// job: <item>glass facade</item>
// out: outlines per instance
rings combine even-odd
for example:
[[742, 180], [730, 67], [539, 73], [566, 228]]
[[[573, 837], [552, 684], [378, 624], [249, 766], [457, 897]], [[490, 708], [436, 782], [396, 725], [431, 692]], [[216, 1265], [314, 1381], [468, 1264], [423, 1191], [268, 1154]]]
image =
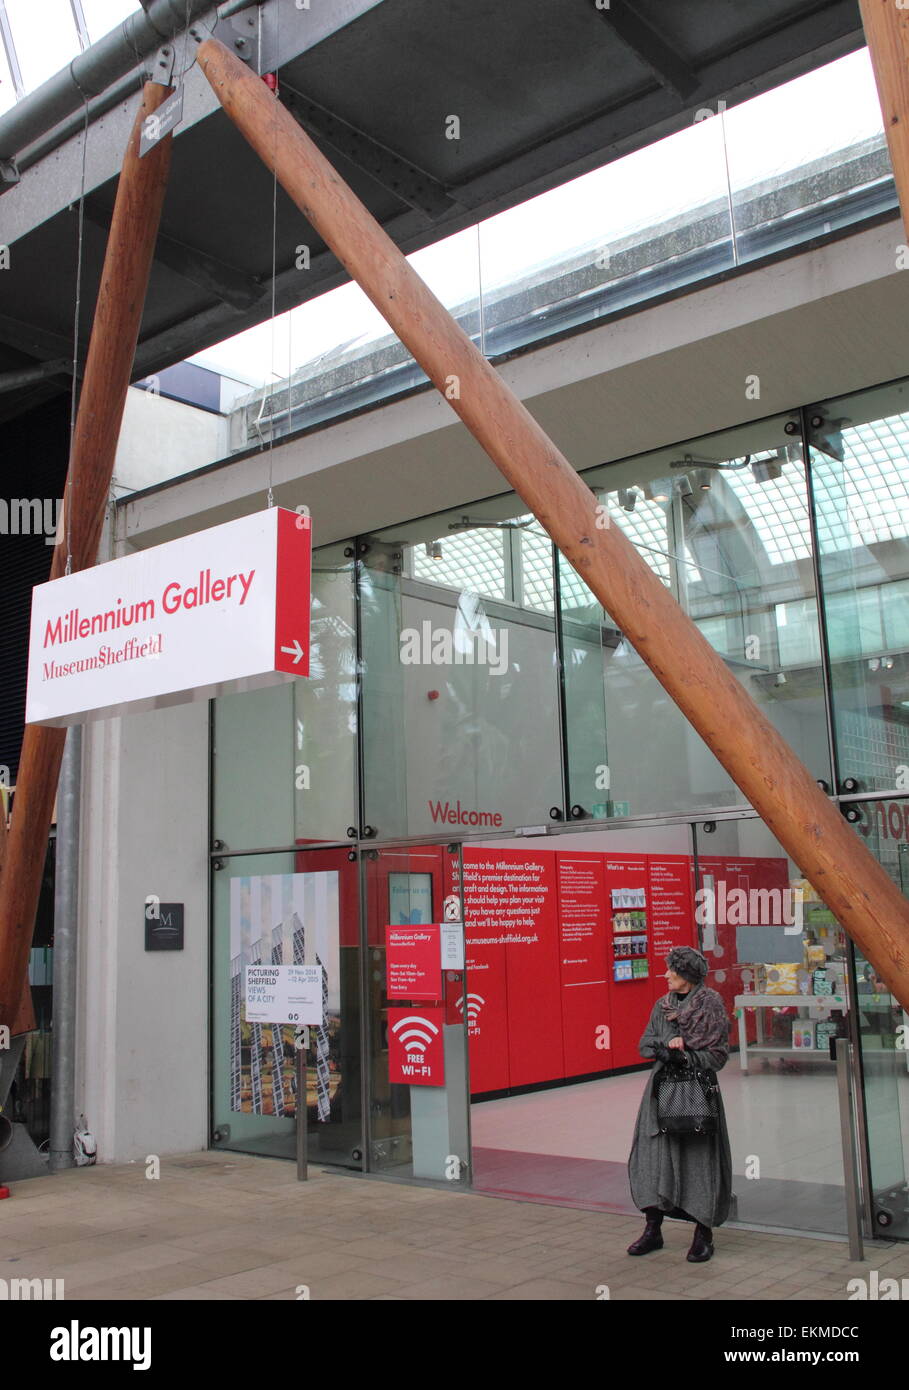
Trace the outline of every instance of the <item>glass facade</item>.
[[551, 543], [514, 495], [453, 512], [361, 539], [360, 589], [363, 641], [362, 704], [364, 727], [364, 812], [370, 833], [382, 838], [410, 835], [476, 833], [481, 826], [499, 827], [550, 819], [550, 809], [563, 803], [559, 750], [559, 695]]
[[905, 461], [909, 436], [909, 384], [903, 382], [828, 403], [808, 412], [811, 472], [817, 522], [820, 583], [823, 591], [834, 727], [841, 791], [877, 792], [909, 789], [909, 474]]
[[[830, 1038], [851, 1038], [863, 1069], [862, 1139], [874, 1228], [909, 1237], [903, 1199], [909, 1120], [908, 1020], [618, 628], [513, 493], [412, 520], [315, 552], [312, 677], [279, 688], [214, 701], [212, 821], [218, 859], [214, 902], [214, 1125], [230, 1124], [230, 1143], [275, 1152], [292, 1147], [293, 1122], [257, 1107], [245, 1072], [241, 1117], [233, 1122], [228, 1047], [236, 970], [267, 948], [287, 960], [287, 926], [316, 893], [336, 928], [326, 967], [332, 1028], [310, 1048], [310, 1075], [322, 1075], [308, 1107], [312, 1139], [329, 1161], [411, 1177], [511, 1190], [512, 1159], [504, 1160], [487, 1133], [497, 1096], [635, 1068], [638, 1012], [660, 986], [655, 971], [672, 922], [669, 898], [720, 890], [779, 894], [778, 918], [733, 924], [696, 916], [691, 923], [734, 1020], [730, 1111], [744, 1138], [736, 1169], [747, 1180], [760, 1133], [774, 1135], [761, 1184], [737, 1183], [739, 1220], [841, 1233], [845, 1205]], [[909, 659], [906, 446], [909, 435], [909, 383], [899, 382], [602, 466], [583, 475], [598, 499], [819, 782], [843, 803], [873, 851], [905, 889], [909, 831]], [[438, 1006], [448, 1074], [442, 1095], [389, 1079], [398, 996], [388, 993], [388, 930], [443, 921], [446, 913], [479, 932], [513, 918], [522, 930], [496, 938], [505, 954], [477, 950], [446, 977]], [[656, 925], [636, 956], [623, 925], [591, 981], [568, 981], [554, 933], [592, 908], [597, 893], [615, 905], [627, 891]], [[535, 1061], [532, 1024], [520, 1021], [519, 1001], [551, 986], [535, 985], [514, 941], [550, 948], [563, 996], [550, 999], [552, 1040]], [[591, 1028], [617, 988], [629, 1037], [597, 1054]], [[518, 1042], [480, 1058], [495, 1032], [496, 979]], [[804, 1116], [823, 1115], [823, 1160], [804, 1178], [804, 1147], [820, 1141]], [[236, 937], [247, 897], [268, 927], [255, 942]], [[572, 984], [604, 987], [585, 1015]]]
[[[806, 480], [796, 416], [780, 417], [585, 473], [613, 523], [621, 528], [773, 723], [819, 780], [830, 781], [829, 751], [823, 715], [823, 684]], [[657, 814], [741, 804], [741, 793], [565, 559], [560, 564], [571, 804], [587, 815], [622, 814]]]

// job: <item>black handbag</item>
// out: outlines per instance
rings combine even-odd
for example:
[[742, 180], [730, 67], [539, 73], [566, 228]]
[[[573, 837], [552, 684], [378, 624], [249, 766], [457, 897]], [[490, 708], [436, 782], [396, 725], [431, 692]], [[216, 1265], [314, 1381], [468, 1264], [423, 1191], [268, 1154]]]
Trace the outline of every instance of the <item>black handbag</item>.
[[695, 1067], [689, 1063], [682, 1067], [665, 1065], [657, 1077], [657, 1108], [659, 1128], [662, 1133], [683, 1135], [688, 1134], [714, 1134], [718, 1128], [718, 1082], [714, 1071]]

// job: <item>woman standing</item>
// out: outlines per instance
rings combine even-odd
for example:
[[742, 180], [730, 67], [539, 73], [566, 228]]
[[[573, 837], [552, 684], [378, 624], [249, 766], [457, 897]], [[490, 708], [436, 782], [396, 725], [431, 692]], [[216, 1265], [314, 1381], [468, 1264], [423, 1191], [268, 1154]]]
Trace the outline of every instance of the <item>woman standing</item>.
[[629, 1162], [629, 1176], [633, 1201], [648, 1217], [643, 1235], [627, 1249], [630, 1255], [643, 1255], [664, 1246], [661, 1230], [664, 1215], [695, 1222], [695, 1233], [686, 1259], [691, 1262], [704, 1262], [713, 1256], [712, 1229], [727, 1220], [731, 1198], [731, 1154], [721, 1095], [716, 1091], [718, 1118], [716, 1133], [700, 1134], [662, 1133], [658, 1122], [657, 1079], [666, 1066], [721, 1070], [729, 1056], [729, 1023], [721, 995], [704, 984], [709, 967], [704, 955], [690, 947], [676, 947], [668, 954], [666, 977], [670, 992], [656, 1002], [639, 1045], [641, 1056], [656, 1058], [640, 1107]]

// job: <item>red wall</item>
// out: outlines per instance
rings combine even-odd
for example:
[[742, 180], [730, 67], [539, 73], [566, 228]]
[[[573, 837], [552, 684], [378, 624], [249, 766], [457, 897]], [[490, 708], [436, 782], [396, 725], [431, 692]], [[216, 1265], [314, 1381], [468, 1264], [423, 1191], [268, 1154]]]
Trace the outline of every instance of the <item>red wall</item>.
[[[463, 903], [471, 1092], [476, 1095], [641, 1064], [638, 1044], [654, 1002], [665, 992], [665, 957], [674, 945], [696, 945], [693, 860], [686, 855], [615, 855], [570, 851], [464, 847]], [[382, 851], [377, 861], [367, 861], [367, 935], [370, 946], [384, 950], [388, 911], [388, 874], [395, 871], [432, 873], [434, 920], [441, 920], [444, 896], [456, 891], [457, 858], [432, 845], [409, 851]], [[613, 892], [622, 889], [645, 889], [648, 977], [616, 980], [613, 917], [624, 909], [613, 906]], [[310, 849], [301, 857], [301, 869], [333, 868], [339, 871], [342, 946], [358, 943], [358, 867], [347, 860], [347, 849]], [[724, 879], [729, 888], [788, 887], [786, 860], [716, 858], [701, 859], [702, 872]], [[724, 955], [711, 958], [711, 984], [721, 994], [732, 1017], [734, 996], [742, 991], [740, 968], [736, 967], [735, 927], [719, 924], [715, 935]], [[465, 1008], [463, 981], [445, 979], [446, 1019], [459, 1021]]]
[[604, 858], [600, 853], [564, 853], [552, 856], [557, 861], [559, 936], [561, 977], [561, 1024], [566, 1075], [583, 1075], [615, 1066], [612, 1039], [610, 988], [612, 969], [609, 936]]
[[[473, 1015], [469, 1029], [472, 1094], [476, 1094], [634, 1065], [642, 1061], [637, 1049], [655, 999], [666, 991], [662, 976], [665, 954], [673, 944], [694, 944], [693, 873], [688, 856], [611, 856], [598, 853], [464, 848], [464, 906], [468, 997], [473, 996]], [[614, 978], [612, 891], [623, 888], [644, 889], [649, 976], [617, 982]]]

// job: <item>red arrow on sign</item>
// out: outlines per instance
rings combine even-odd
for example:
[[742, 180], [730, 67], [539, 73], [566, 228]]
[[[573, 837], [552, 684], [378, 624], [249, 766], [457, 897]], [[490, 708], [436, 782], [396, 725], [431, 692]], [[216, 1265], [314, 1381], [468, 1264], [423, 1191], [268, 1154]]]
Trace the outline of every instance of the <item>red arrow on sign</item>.
[[300, 515], [282, 508], [278, 520], [275, 626], [275, 670], [299, 676], [309, 676], [310, 609], [312, 526], [299, 527]]

